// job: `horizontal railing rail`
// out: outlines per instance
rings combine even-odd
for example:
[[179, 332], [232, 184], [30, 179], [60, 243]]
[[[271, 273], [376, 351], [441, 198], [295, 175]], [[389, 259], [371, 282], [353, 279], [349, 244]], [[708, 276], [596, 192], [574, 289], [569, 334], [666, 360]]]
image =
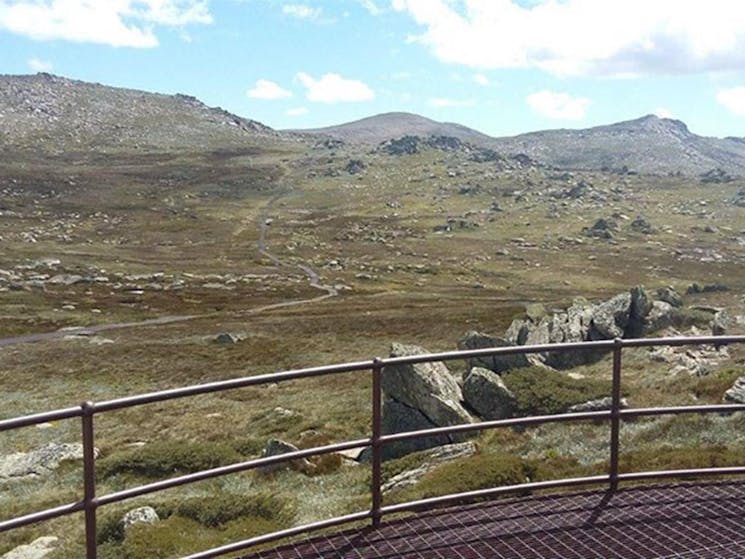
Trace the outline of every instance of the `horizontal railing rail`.
[[[623, 339], [476, 349], [395, 357], [278, 372], [189, 386], [99, 402], [85, 402], [79, 406], [0, 420], [0, 432], [68, 419], [81, 418], [83, 450], [83, 500], [1, 521], [0, 533], [63, 516], [85, 512], [86, 559], [97, 559], [96, 518], [98, 508], [176, 487], [308, 457], [370, 447], [372, 476], [371, 489], [372, 507], [367, 510], [258, 536], [188, 556], [184, 559], [206, 559], [240, 551], [250, 547], [326, 528], [367, 520], [376, 528], [384, 515], [509, 494], [557, 488], [605, 484], [613, 491], [621, 481], [733, 475], [745, 475], [745, 466], [619, 473], [619, 433], [622, 420], [663, 415], [718, 413], [723, 414], [745, 411], [745, 404], [721, 404], [621, 409], [621, 357], [623, 349], [662, 346], [709, 345], [720, 346], [745, 343], [745, 336], [703, 336], [692, 337]], [[363, 371], [372, 371], [372, 421], [370, 437], [309, 448], [274, 456], [258, 458], [163, 480], [100, 496], [96, 496], [94, 417], [103, 413], [172, 400], [266, 384]], [[385, 367], [442, 361], [467, 360], [493, 356], [568, 351], [611, 351], [613, 355], [611, 406], [608, 410], [521, 417], [386, 434], [382, 433], [382, 375]], [[485, 489], [384, 506], [382, 500], [382, 449], [386, 444], [425, 437], [478, 432], [496, 428], [533, 426], [577, 421], [610, 421], [609, 469], [608, 474], [534, 482]]]

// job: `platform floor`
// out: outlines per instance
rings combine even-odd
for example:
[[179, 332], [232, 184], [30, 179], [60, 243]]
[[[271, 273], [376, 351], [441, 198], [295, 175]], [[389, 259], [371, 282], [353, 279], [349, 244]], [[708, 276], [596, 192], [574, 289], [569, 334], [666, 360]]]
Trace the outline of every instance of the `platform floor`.
[[314, 537], [249, 556], [244, 559], [368, 559], [377, 558], [478, 559], [577, 559], [591, 558], [728, 559], [745, 558], [745, 481], [685, 483], [623, 488], [612, 494], [604, 491], [590, 491], [492, 501], [465, 506], [444, 508], [384, 522], [378, 531], [362, 527]]

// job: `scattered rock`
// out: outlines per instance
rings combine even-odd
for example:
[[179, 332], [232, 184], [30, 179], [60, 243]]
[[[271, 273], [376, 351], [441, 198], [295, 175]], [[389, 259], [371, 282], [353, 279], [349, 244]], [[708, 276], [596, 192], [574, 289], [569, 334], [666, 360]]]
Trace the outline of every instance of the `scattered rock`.
[[583, 228], [583, 234], [588, 237], [611, 240], [614, 236], [612, 232], [618, 229], [617, 225], [614, 221], [600, 218], [589, 228]]
[[[575, 413], [595, 411], [601, 411], [610, 410], [612, 407], [612, 397], [605, 397], [598, 399], [589, 401], [571, 406], [568, 410], [569, 413]], [[625, 398], [621, 398], [620, 403], [620, 408], [628, 408], [628, 403]]]
[[472, 442], [468, 441], [463, 443], [449, 444], [445, 445], [429, 450], [423, 458], [423, 464], [417, 467], [400, 473], [394, 476], [381, 486], [383, 493], [388, 493], [409, 487], [419, 482], [423, 476], [434, 469], [439, 465], [448, 461], [473, 455], [477, 452], [476, 445]]
[[630, 223], [630, 228], [638, 233], [647, 234], [647, 235], [656, 233], [656, 228], [653, 227], [651, 223], [642, 216], [638, 216], [635, 220]]
[[234, 344], [238, 343], [241, 339], [238, 335], [232, 333], [224, 332], [217, 335], [214, 339], [215, 342], [219, 344]]
[[128, 511], [122, 518], [119, 523], [119, 527], [122, 533], [125, 533], [131, 527], [138, 524], [147, 524], [151, 525], [161, 521], [155, 509], [149, 506], [142, 506]]
[[[0, 481], [47, 475], [57, 468], [62, 461], [83, 460], [83, 445], [78, 443], [71, 444], [55, 443], [50, 443], [33, 451], [25, 453], [19, 452], [0, 457]], [[94, 453], [98, 456], [98, 449]]]
[[[649, 355], [653, 360], [666, 363], [671, 365], [670, 374], [675, 375], [683, 373], [695, 376], [704, 376], [710, 373], [723, 360], [729, 357], [727, 346], [716, 347], [708, 346], [674, 347], [664, 346], [651, 349]], [[664, 335], [676, 337], [681, 335], [692, 336], [698, 336], [703, 334], [700, 330], [693, 328], [688, 332], [683, 334], [673, 329], [664, 330]]]
[[711, 322], [711, 331], [713, 336], [721, 336], [726, 335], [734, 323], [733, 319], [724, 309], [715, 314]]
[[[292, 469], [308, 475], [312, 475], [317, 467], [305, 458], [302, 458], [260, 467], [259, 471], [264, 474], [270, 474], [281, 470]], [[265, 446], [262, 453], [262, 458], [266, 458], [298, 451], [298, 447], [290, 443], [277, 439], [270, 439]]]
[[740, 376], [735, 382], [732, 387], [725, 392], [723, 396], [723, 401], [727, 402], [738, 403], [745, 403], [745, 376]]
[[54, 551], [59, 538], [52, 536], [47, 536], [38, 538], [29, 544], [24, 545], [17, 547], [3, 555], [0, 559], [42, 559], [46, 557]]
[[345, 168], [348, 173], [352, 175], [356, 175], [362, 172], [366, 167], [363, 161], [358, 159], [350, 159]]
[[498, 374], [490, 370], [478, 367], [473, 367], [465, 380], [463, 387], [463, 394], [465, 402], [482, 418], [488, 420], [497, 420], [511, 417], [517, 408], [517, 402], [515, 396], [506, 386]]

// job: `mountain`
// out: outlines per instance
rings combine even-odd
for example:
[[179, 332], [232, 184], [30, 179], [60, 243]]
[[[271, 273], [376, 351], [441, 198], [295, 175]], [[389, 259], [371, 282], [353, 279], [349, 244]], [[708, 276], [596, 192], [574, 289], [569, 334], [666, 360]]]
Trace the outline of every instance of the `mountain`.
[[378, 144], [385, 141], [406, 136], [448, 136], [457, 138], [462, 141], [478, 144], [482, 144], [491, 140], [489, 136], [459, 124], [438, 122], [415, 114], [403, 112], [389, 112], [334, 126], [312, 129], [294, 130], [295, 133], [318, 135], [353, 143]]
[[154, 150], [220, 148], [246, 145], [254, 140], [278, 135], [272, 129], [260, 123], [239, 117], [221, 109], [208, 107], [193, 97], [182, 95], [166, 95], [106, 86], [42, 73], [34, 75], [13, 76], [7, 75], [0, 76], [0, 148], [28, 148], [49, 153], [68, 151]]
[[508, 153], [523, 153], [537, 160], [560, 168], [575, 169], [626, 169], [642, 173], [664, 174], [679, 172], [686, 175], [698, 175], [718, 167], [732, 174], [745, 175], [745, 141], [740, 138], [721, 138], [704, 137], [691, 133], [682, 121], [648, 115], [637, 119], [614, 124], [578, 130], [563, 129], [534, 132], [507, 138], [494, 139], [492, 146], [496, 150]]

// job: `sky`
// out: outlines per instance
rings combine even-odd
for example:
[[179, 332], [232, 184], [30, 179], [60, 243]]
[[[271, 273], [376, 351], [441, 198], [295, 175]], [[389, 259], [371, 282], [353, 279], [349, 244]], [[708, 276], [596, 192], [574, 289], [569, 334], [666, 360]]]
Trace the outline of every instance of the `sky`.
[[413, 112], [439, 121], [457, 122], [497, 137], [550, 128], [582, 128], [652, 115], [683, 120], [695, 134], [745, 137], [745, 0], [223, 0], [0, 0], [0, 74], [25, 74], [43, 71], [81, 80], [164, 93], [183, 93], [279, 129], [329, 126], [389, 111]]

